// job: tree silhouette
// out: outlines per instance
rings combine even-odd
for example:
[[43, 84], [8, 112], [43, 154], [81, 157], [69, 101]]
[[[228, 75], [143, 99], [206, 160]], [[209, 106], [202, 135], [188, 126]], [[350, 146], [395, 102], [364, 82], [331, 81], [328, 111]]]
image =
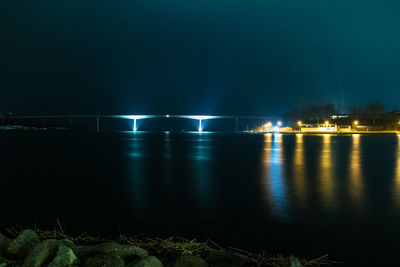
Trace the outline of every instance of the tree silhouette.
[[366, 111], [368, 115], [369, 115], [372, 120], [373, 125], [375, 125], [376, 120], [384, 110], [384, 106], [382, 103], [378, 102], [372, 102], [374, 103], [370, 103], [366, 108]]

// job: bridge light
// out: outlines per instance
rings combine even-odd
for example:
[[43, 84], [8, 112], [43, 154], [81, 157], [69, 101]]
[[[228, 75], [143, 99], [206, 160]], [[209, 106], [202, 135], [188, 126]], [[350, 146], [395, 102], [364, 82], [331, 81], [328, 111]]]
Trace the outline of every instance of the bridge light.
[[187, 116], [183, 116], [183, 117], [191, 119], [195, 119], [200, 120], [210, 119], [217, 118], [217, 116], [212, 116], [196, 115], [189, 115]]

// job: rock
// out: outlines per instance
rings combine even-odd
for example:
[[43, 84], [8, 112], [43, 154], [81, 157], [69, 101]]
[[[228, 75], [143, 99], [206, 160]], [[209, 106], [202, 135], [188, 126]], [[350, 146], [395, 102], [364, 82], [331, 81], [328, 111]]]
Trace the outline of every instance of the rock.
[[125, 266], [129, 267], [163, 267], [163, 265], [161, 261], [157, 258], [153, 256], [149, 256], [149, 257], [144, 258], [135, 262], [134, 262], [131, 263]]
[[37, 267], [42, 266], [43, 263], [48, 262], [56, 255], [58, 249], [59, 241], [53, 239], [49, 239], [42, 242], [36, 245], [35, 247], [31, 249], [26, 257], [22, 266], [23, 267]]
[[106, 267], [123, 267], [124, 265], [124, 260], [120, 257], [118, 255], [112, 254], [108, 254], [110, 255], [99, 255], [86, 259], [86, 260], [83, 265], [85, 267], [99, 267], [97, 266]]
[[203, 259], [199, 257], [195, 256], [187, 255], [183, 255], [178, 258], [173, 266], [174, 267], [206, 267], [208, 266], [207, 262]]
[[59, 243], [58, 250], [54, 258], [48, 265], [48, 267], [66, 267], [71, 266], [77, 261], [77, 257], [76, 256], [71, 249], [61, 243]]
[[90, 246], [76, 246], [72, 248], [72, 249], [77, 257], [80, 259], [84, 259], [95, 255], [99, 253], [98, 252], [94, 247]]
[[244, 259], [239, 255], [233, 252], [225, 251], [221, 252], [215, 253], [209, 255], [206, 259], [207, 263], [208, 263], [213, 266], [224, 267], [236, 267], [243, 266], [244, 262]]
[[302, 267], [302, 265], [298, 259], [292, 255], [289, 256], [289, 257], [285, 259], [284, 267]]
[[117, 255], [122, 258], [144, 258], [148, 256], [148, 255], [147, 251], [141, 248], [134, 246], [126, 245], [122, 245], [112, 242], [108, 242], [110, 243], [103, 243], [96, 246], [95, 248], [99, 253], [106, 254], [113, 254]]
[[0, 252], [8, 246], [11, 240], [5, 236], [0, 233]]
[[33, 231], [29, 229], [24, 231], [18, 236], [18, 237], [14, 239], [8, 244], [7, 249], [6, 249], [9, 254], [12, 255], [19, 257], [25, 257], [29, 250], [36, 246], [40, 241], [40, 240], [37, 234]]

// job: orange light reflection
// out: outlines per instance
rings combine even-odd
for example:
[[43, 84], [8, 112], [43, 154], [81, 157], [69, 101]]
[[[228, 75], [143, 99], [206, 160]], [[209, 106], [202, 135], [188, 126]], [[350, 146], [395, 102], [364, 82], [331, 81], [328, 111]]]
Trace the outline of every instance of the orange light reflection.
[[352, 148], [350, 156], [350, 162], [349, 189], [352, 200], [356, 205], [356, 206], [360, 207], [362, 201], [363, 195], [363, 183], [361, 163], [361, 157], [360, 138], [360, 134], [352, 134]]
[[396, 158], [395, 175], [395, 194], [397, 205], [399, 208], [400, 206], [400, 135], [398, 135], [397, 146]]
[[294, 168], [293, 166], [294, 173], [293, 178], [294, 176], [294, 183], [296, 195], [297, 200], [298, 198], [299, 204], [303, 207], [305, 207], [307, 194], [306, 193], [305, 167], [304, 162], [304, 154], [303, 135], [297, 133], [296, 138], [296, 142], [294, 156]]
[[327, 209], [335, 207], [334, 198], [334, 183], [333, 179], [334, 175], [334, 171], [332, 167], [332, 161], [331, 134], [323, 134], [323, 142], [320, 157], [320, 167], [319, 174], [321, 180], [320, 182], [320, 186], [321, 198], [323, 202], [327, 207]]

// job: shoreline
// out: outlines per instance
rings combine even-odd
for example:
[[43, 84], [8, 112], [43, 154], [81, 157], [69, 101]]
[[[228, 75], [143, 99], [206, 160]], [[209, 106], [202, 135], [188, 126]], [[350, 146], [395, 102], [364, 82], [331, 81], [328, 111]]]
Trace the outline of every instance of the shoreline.
[[332, 135], [336, 135], [341, 136], [362, 134], [363, 135], [400, 135], [400, 131], [356, 131], [336, 132], [313, 132], [287, 131], [281, 131], [277, 132], [273, 131], [264, 131], [260, 132], [250, 132], [248, 133], [261, 134], [277, 134], [298, 135], [326, 135], [324, 134]]
[[50, 230], [10, 228], [0, 233], [0, 266], [83, 266], [92, 267], [96, 266], [113, 267], [121, 267], [125, 266], [134, 267], [156, 267], [169, 266], [178, 267], [191, 266], [195, 267], [218, 266], [266, 266], [277, 267], [281, 266], [290, 267], [332, 265], [339, 262], [328, 260], [328, 254], [313, 260], [300, 259], [292, 255], [286, 256], [279, 255], [273, 256], [262, 253], [254, 253], [235, 248], [224, 249], [212, 241], [201, 242], [172, 237], [167, 239], [156, 238], [152, 239], [121, 235], [112, 239], [101, 237], [95, 237], [85, 233], [75, 237], [65, 233], [60, 224], [57, 229]]

